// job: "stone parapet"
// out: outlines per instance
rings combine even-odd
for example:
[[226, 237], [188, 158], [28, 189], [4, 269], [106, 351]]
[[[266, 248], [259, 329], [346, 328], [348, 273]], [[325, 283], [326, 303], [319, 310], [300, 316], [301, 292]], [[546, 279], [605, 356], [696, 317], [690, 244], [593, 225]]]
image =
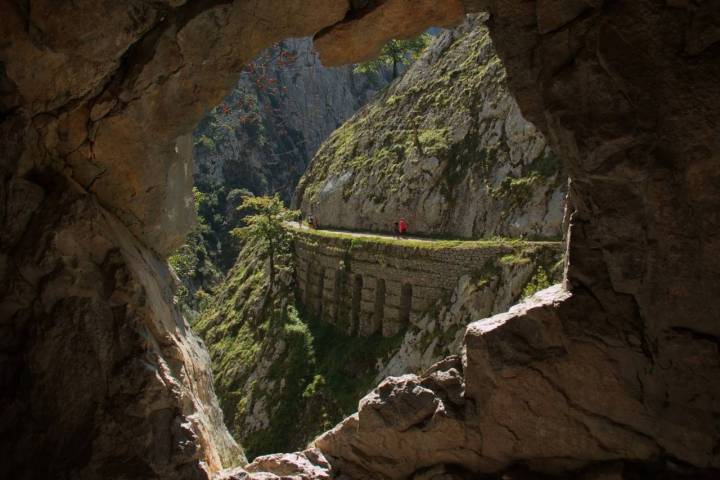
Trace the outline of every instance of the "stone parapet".
[[387, 337], [396, 335], [444, 296], [449, 298], [462, 275], [492, 275], [492, 268], [501, 258], [512, 259], [545, 252], [558, 256], [564, 246], [558, 242], [481, 241], [453, 242], [439, 241], [435, 242], [406, 240], [392, 241], [380, 238], [344, 236], [314, 231], [296, 231], [294, 248], [296, 257], [296, 278], [299, 297], [313, 315], [337, 326], [348, 334], [367, 336], [379, 333]]

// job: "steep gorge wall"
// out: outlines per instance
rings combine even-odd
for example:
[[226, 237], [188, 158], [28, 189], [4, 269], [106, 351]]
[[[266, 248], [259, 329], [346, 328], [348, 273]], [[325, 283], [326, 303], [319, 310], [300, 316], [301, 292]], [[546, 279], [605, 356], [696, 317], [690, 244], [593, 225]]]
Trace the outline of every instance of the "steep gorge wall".
[[315, 215], [324, 226], [388, 232], [399, 218], [408, 219], [411, 232], [469, 238], [486, 238], [495, 235], [538, 238], [560, 238], [566, 190], [566, 176], [560, 160], [548, 146], [543, 135], [523, 117], [507, 86], [505, 69], [497, 56], [484, 22], [487, 16], [470, 16], [462, 26], [441, 33], [408, 71], [376, 100], [366, 106], [332, 135], [314, 157], [297, 190], [297, 203], [306, 215]]
[[353, 72], [353, 66], [326, 68], [321, 64], [310, 37], [284, 40], [266, 50], [242, 71], [240, 80], [228, 97], [202, 120], [194, 132], [194, 146], [193, 153], [196, 182], [203, 192], [223, 187], [229, 191], [233, 189], [245, 189], [257, 195], [278, 193], [288, 202], [292, 199], [296, 185], [321, 143], [348, 118], [388, 83], [383, 71], [374, 76]]

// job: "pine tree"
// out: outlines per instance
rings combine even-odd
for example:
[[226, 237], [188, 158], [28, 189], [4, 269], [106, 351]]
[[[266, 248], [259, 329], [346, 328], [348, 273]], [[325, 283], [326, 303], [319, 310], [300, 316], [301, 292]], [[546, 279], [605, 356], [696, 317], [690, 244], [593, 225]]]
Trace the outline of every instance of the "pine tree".
[[384, 68], [392, 66], [393, 75], [393, 79], [399, 75], [399, 66], [409, 64], [416, 59], [423, 52], [430, 42], [432, 37], [425, 33], [415, 38], [407, 40], [390, 40], [383, 48], [378, 58], [359, 64], [355, 68], [355, 73], [376, 74], [381, 72]]
[[276, 269], [277, 254], [285, 252], [289, 249], [291, 237], [285, 223], [297, 218], [298, 212], [287, 209], [278, 195], [272, 196], [247, 196], [243, 198], [242, 204], [237, 209], [241, 211], [253, 212], [242, 219], [246, 226], [234, 230], [233, 235], [239, 238], [258, 241], [268, 259], [269, 265], [269, 283], [273, 285]]

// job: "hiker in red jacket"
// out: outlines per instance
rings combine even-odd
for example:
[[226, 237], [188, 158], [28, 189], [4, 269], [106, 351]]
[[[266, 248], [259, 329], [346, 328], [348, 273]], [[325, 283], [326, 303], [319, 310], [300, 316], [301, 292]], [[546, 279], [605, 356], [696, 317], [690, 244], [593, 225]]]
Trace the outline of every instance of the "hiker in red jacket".
[[406, 220], [403, 218], [401, 218], [398, 223], [398, 234], [401, 236], [406, 234], [408, 226]]

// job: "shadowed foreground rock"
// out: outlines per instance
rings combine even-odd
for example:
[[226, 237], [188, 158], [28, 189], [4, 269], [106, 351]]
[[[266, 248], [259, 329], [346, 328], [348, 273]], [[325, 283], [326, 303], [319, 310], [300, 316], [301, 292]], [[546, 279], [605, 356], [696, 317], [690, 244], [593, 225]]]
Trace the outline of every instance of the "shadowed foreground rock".
[[[475, 324], [468, 329], [463, 367], [442, 368], [424, 377], [389, 380], [362, 403], [359, 413], [316, 441], [327, 457], [354, 478], [469, 478], [467, 471], [494, 472], [515, 463], [540, 473], [606, 467], [607, 461], [627, 461], [614, 477], [644, 478], [636, 474], [659, 464], [669, 476], [696, 469], [716, 478], [720, 452], [718, 347], [720, 335], [720, 157], [720, 27], [720, 1], [640, 0], [491, 0], [466, 2], [490, 10], [489, 29], [523, 115], [544, 132], [572, 178], [566, 293], [556, 289], [542, 304]], [[218, 467], [225, 440], [217, 421], [202, 350], [170, 307], [169, 280], [161, 257], [181, 242], [190, 225], [189, 133], [206, 108], [229, 92], [241, 66], [267, 45], [288, 36], [308, 35], [337, 23], [344, 30], [371, 18], [376, 32], [388, 18], [349, 10], [350, 3], [335, 0], [13, 2], [0, 0], [0, 217], [1, 347], [0, 372], [3, 411], [0, 424], [1, 476], [9, 478], [203, 478]], [[438, 21], [420, 8], [407, 10], [417, 32]], [[352, 1], [353, 7], [376, 10], [399, 2]], [[409, 31], [391, 26], [400, 37]]]
[[2, 478], [30, 478], [51, 477], [71, 466], [79, 478], [197, 478], [198, 472], [212, 472], [226, 464], [241, 461], [244, 455], [225, 428], [214, 394], [207, 351], [173, 305], [169, 270], [118, 221], [76, 185], [56, 180], [49, 184], [42, 177], [11, 182], [3, 200], [12, 207], [4, 213], [12, 220], [12, 228], [2, 233], [2, 242], [11, 247], [12, 257], [3, 257], [0, 302], [2, 314], [2, 351], [23, 353], [17, 356], [3, 355], [1, 399], [3, 407], [2, 431], [8, 443], [4, 448], [6, 461], [0, 467]]
[[472, 472], [497, 473], [519, 463], [536, 472], [558, 475], [617, 460], [650, 462], [671, 459], [681, 464], [718, 468], [715, 442], [712, 405], [698, 400], [695, 408], [686, 408], [688, 398], [713, 398], [720, 394], [720, 385], [712, 381], [720, 375], [717, 345], [711, 341], [699, 342], [688, 335], [678, 334], [663, 339], [663, 346], [653, 364], [646, 355], [633, 327], [618, 317], [614, 329], [596, 328], [611, 319], [592, 316], [579, 322], [580, 315], [597, 307], [595, 299], [570, 293], [556, 285], [506, 313], [473, 323], [466, 332], [464, 360], [450, 358], [419, 377], [410, 375], [386, 380], [360, 403], [359, 412], [314, 442], [332, 460], [336, 469], [355, 478], [407, 478], [422, 468], [440, 464], [461, 465]]
[[617, 317], [614, 330], [596, 327], [611, 319], [592, 316], [578, 322], [581, 314], [597, 308], [596, 300], [581, 294], [571, 294], [559, 285], [543, 291], [506, 313], [473, 323], [466, 332], [464, 358], [450, 357], [419, 376], [389, 377], [359, 403], [359, 411], [313, 443], [325, 455], [290, 454], [258, 458], [247, 470], [301, 478], [404, 479], [454, 479], [477, 478], [480, 473], [490, 478], [537, 478], [541, 474], [551, 478], [617, 479], [644, 478], [716, 478], [718, 464], [711, 404], [698, 400], [694, 409], [686, 407], [689, 398], [713, 398], [720, 394], [720, 386], [714, 381], [720, 374], [717, 344], [709, 340], [700, 343], [690, 335], [679, 334], [666, 337], [654, 365], [647, 357], [632, 325]]

